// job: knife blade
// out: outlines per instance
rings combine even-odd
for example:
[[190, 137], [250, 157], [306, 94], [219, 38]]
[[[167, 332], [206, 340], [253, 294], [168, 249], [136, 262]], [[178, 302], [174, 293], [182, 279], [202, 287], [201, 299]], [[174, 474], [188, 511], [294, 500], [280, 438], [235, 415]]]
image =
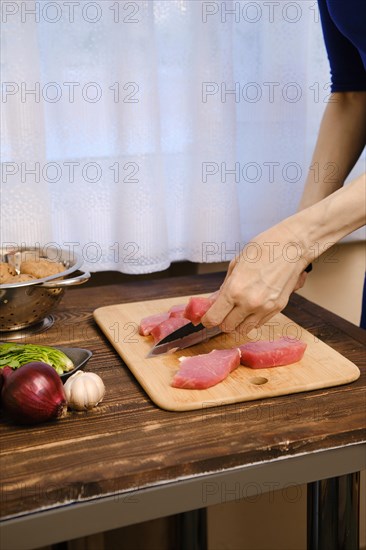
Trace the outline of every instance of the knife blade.
[[173, 332], [157, 343], [150, 351], [147, 356], [148, 358], [167, 353], [172, 353], [177, 350], [186, 348], [207, 340], [222, 332], [222, 330], [218, 327], [206, 328], [201, 324], [195, 325], [189, 323]]

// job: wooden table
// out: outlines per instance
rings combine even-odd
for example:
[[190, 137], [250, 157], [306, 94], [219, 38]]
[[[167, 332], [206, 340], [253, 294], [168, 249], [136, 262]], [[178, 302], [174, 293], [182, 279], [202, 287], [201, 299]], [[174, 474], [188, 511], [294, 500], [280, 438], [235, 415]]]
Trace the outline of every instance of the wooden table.
[[[103, 376], [107, 391], [104, 402], [95, 410], [85, 413], [70, 412], [64, 420], [27, 428], [19, 427], [3, 421], [0, 428], [1, 444], [1, 550], [34, 548], [155, 518], [202, 508], [257, 493], [310, 482], [309, 503], [320, 507], [317, 514], [309, 513], [313, 548], [322, 548], [322, 527], [315, 524], [323, 512], [329, 515], [329, 498], [321, 502], [325, 480], [331, 478], [337, 492], [348, 491], [343, 481], [350, 482], [352, 491], [348, 494], [347, 525], [355, 531], [357, 503], [351, 500], [357, 491], [357, 478], [347, 475], [365, 468], [365, 332], [295, 294], [291, 299], [285, 314], [354, 362], [361, 368], [361, 378], [352, 384], [299, 394], [196, 411], [175, 413], [161, 410], [152, 403], [95, 324], [92, 315], [93, 310], [103, 305], [214, 291], [222, 281], [223, 273], [156, 280], [136, 281], [93, 288], [79, 287], [68, 291], [55, 313], [56, 322], [50, 330], [31, 339], [41, 344], [86, 347], [94, 353], [86, 368]], [[337, 524], [337, 537], [345, 525]]]

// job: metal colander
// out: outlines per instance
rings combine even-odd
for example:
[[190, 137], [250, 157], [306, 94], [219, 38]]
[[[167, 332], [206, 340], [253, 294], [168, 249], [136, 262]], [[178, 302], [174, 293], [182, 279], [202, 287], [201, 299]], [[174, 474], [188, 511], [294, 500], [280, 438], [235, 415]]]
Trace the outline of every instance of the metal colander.
[[62, 298], [66, 287], [85, 283], [90, 277], [90, 273], [84, 272], [76, 276], [68, 277], [80, 268], [83, 262], [81, 258], [72, 251], [51, 246], [42, 248], [30, 247], [21, 247], [11, 251], [0, 248], [1, 261], [8, 263], [19, 273], [19, 268], [22, 261], [46, 259], [64, 264], [65, 270], [60, 273], [39, 279], [35, 279], [24, 282], [0, 284], [0, 332], [15, 331], [30, 327], [42, 321], [56, 306]]

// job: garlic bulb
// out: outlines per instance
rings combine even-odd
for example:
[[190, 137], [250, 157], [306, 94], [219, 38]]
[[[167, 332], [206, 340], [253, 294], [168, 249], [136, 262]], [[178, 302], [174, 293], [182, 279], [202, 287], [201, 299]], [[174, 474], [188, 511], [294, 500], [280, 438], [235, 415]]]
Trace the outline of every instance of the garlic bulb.
[[105, 393], [105, 387], [101, 377], [94, 373], [78, 371], [69, 378], [64, 384], [64, 388], [68, 405], [71, 409], [78, 410], [85, 410], [93, 408], [102, 401]]

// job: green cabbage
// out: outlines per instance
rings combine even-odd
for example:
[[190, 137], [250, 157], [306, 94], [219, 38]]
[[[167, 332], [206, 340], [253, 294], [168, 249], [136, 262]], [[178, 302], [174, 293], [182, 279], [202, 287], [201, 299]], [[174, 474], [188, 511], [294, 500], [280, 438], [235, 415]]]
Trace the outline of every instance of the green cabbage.
[[37, 362], [43, 362], [52, 366], [59, 375], [74, 369], [74, 365], [70, 358], [65, 355], [62, 351], [53, 347], [45, 346], [41, 346], [33, 344], [22, 344], [4, 343], [0, 345], [0, 369], [6, 366], [9, 366], [15, 369], [20, 367], [25, 364], [36, 361]]

